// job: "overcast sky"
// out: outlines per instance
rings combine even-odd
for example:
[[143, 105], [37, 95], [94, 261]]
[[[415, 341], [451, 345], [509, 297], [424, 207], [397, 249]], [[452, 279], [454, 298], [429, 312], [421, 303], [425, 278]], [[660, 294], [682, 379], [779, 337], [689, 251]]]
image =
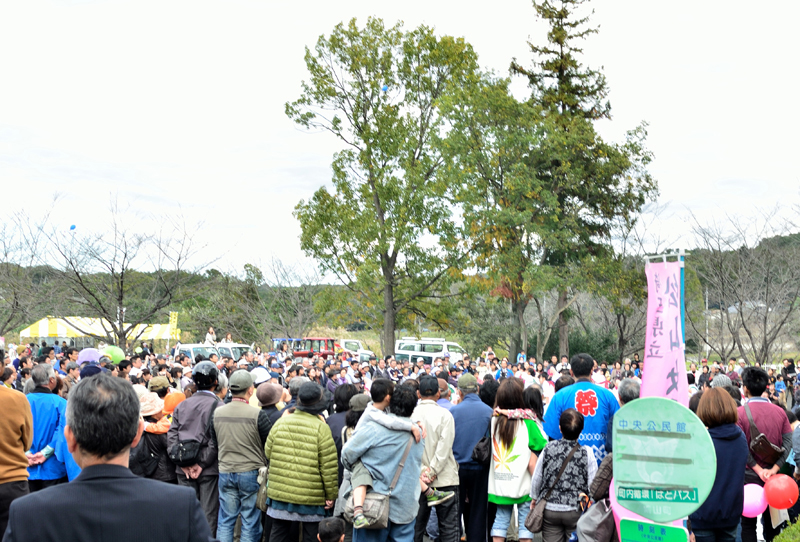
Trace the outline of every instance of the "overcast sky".
[[[512, 56], [529, 63], [528, 39], [542, 43], [545, 29], [537, 21], [529, 0], [368, 2], [360, 0], [286, 2], [259, 0], [181, 0], [81, 1], [3, 0], [0, 4], [0, 191], [5, 211], [23, 207], [40, 214], [56, 192], [63, 196], [53, 218], [66, 232], [71, 224], [88, 231], [102, 223], [111, 193], [153, 213], [183, 212], [204, 222], [201, 237], [214, 253], [226, 253], [222, 268], [276, 256], [290, 262], [302, 260], [293, 208], [331, 178], [329, 165], [337, 144], [329, 134], [301, 132], [284, 114], [284, 102], [298, 98], [300, 81], [305, 77], [304, 48], [341, 21], [379, 15], [389, 24], [402, 19], [409, 28], [425, 22], [439, 33], [462, 36], [474, 46], [482, 66], [505, 76]], [[765, 4], [727, 0], [644, 2], [640, 0], [597, 0], [592, 3], [601, 32], [586, 43], [585, 64], [603, 68], [610, 86], [613, 120], [599, 126], [605, 137], [618, 140], [643, 119], [650, 123], [649, 146], [656, 158], [651, 169], [660, 184], [661, 202], [670, 204], [664, 228], [678, 236], [678, 246], [688, 246], [686, 215], [752, 214], [780, 203], [790, 206], [799, 201], [800, 173], [797, 167], [800, 119], [797, 104], [800, 1], [779, 0]]]

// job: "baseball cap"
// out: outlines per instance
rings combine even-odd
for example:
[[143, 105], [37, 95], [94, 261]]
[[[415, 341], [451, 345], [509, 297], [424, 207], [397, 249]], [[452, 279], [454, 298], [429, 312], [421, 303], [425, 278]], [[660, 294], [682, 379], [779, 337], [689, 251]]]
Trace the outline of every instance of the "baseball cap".
[[271, 379], [277, 379], [280, 377], [279, 373], [274, 372], [270, 372], [269, 374]]
[[367, 362], [363, 362], [361, 365], [361, 368], [367, 368], [371, 365]]
[[158, 376], [151, 379], [148, 384], [148, 389], [151, 391], [165, 389], [169, 387], [169, 382], [167, 378], [162, 376]]
[[444, 358], [448, 358], [450, 357], [450, 353], [449, 352], [445, 352], [443, 356]]
[[350, 399], [349, 404], [350, 410], [357, 412], [362, 412], [365, 410], [371, 399], [368, 395], [361, 393], [355, 395]]
[[245, 391], [254, 385], [254, 379], [250, 372], [240, 370], [232, 373], [229, 379], [229, 387], [232, 392], [240, 392]]
[[478, 386], [477, 379], [471, 374], [465, 374], [458, 378], [458, 388], [465, 391], [472, 391], [477, 390]]
[[271, 364], [271, 368], [281, 368], [281, 367], [280, 363], [275, 362]]

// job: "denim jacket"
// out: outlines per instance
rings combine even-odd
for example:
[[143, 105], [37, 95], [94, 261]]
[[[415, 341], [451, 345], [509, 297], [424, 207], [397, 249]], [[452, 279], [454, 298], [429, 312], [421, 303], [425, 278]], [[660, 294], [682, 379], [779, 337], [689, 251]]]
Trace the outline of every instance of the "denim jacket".
[[[359, 428], [347, 442], [342, 451], [341, 460], [346, 469], [351, 470], [356, 462], [360, 460], [373, 477], [373, 491], [385, 495], [389, 494], [389, 488], [409, 440], [414, 438], [408, 432], [389, 429], [369, 420], [363, 427]], [[406, 463], [395, 488], [390, 496], [390, 506], [389, 519], [394, 524], [406, 524], [415, 520], [418, 512], [420, 491], [419, 478], [421, 471], [421, 460], [424, 447], [424, 440], [412, 444]], [[409, 418], [398, 418], [402, 420], [409, 421]], [[390, 413], [388, 417], [396, 417]]]

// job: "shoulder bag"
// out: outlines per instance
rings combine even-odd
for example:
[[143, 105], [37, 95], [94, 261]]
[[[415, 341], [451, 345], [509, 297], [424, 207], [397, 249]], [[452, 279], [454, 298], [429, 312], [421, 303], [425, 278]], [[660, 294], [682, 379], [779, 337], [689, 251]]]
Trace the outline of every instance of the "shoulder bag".
[[490, 436], [484, 436], [478, 441], [473, 450], [471, 456], [472, 460], [475, 461], [483, 467], [489, 467], [490, 465], [492, 453], [492, 440]]
[[[367, 492], [363, 508], [363, 513], [368, 522], [367, 529], [383, 529], [388, 528], [389, 520], [389, 499], [399, 479], [410, 451], [411, 447], [415, 440], [412, 434], [410, 438], [393, 478], [387, 496], [373, 491]], [[347, 499], [344, 509], [343, 514], [345, 520], [352, 523], [354, 515], [354, 507], [352, 491], [350, 495]]]
[[753, 456], [770, 465], [774, 465], [784, 452], [784, 447], [778, 447], [771, 443], [764, 434], [759, 431], [752, 416], [749, 404], [745, 404], [745, 411], [749, 421], [750, 435], [751, 437], [749, 449]]
[[538, 533], [542, 531], [543, 519], [546, 504], [554, 488], [557, 484], [575, 453], [580, 448], [580, 444], [576, 444], [567, 456], [562, 464], [561, 468], [552, 485], [547, 492], [545, 496], [536, 501], [535, 505], [530, 510], [525, 520], [525, 526], [531, 533]]
[[[169, 449], [168, 453], [169, 457], [172, 462], [179, 467], [189, 467], [198, 463], [200, 456], [200, 449], [204, 442], [193, 439], [188, 439], [186, 440], [180, 440]], [[204, 434], [201, 439], [205, 440], [205, 435], [208, 435], [212, 424], [215, 411], [221, 401], [215, 400], [208, 419], [205, 429]]]
[[613, 538], [616, 528], [610, 501], [607, 497], [592, 504], [577, 522], [576, 533], [580, 542], [610, 542]]

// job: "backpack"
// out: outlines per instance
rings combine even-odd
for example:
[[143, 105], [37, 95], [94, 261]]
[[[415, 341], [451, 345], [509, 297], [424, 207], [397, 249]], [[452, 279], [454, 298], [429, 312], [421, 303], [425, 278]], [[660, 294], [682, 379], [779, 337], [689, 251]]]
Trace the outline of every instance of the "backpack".
[[159, 463], [159, 456], [151, 450], [148, 444], [148, 438], [143, 434], [138, 445], [131, 450], [129, 465], [130, 470], [137, 476], [149, 478], [155, 473]]

